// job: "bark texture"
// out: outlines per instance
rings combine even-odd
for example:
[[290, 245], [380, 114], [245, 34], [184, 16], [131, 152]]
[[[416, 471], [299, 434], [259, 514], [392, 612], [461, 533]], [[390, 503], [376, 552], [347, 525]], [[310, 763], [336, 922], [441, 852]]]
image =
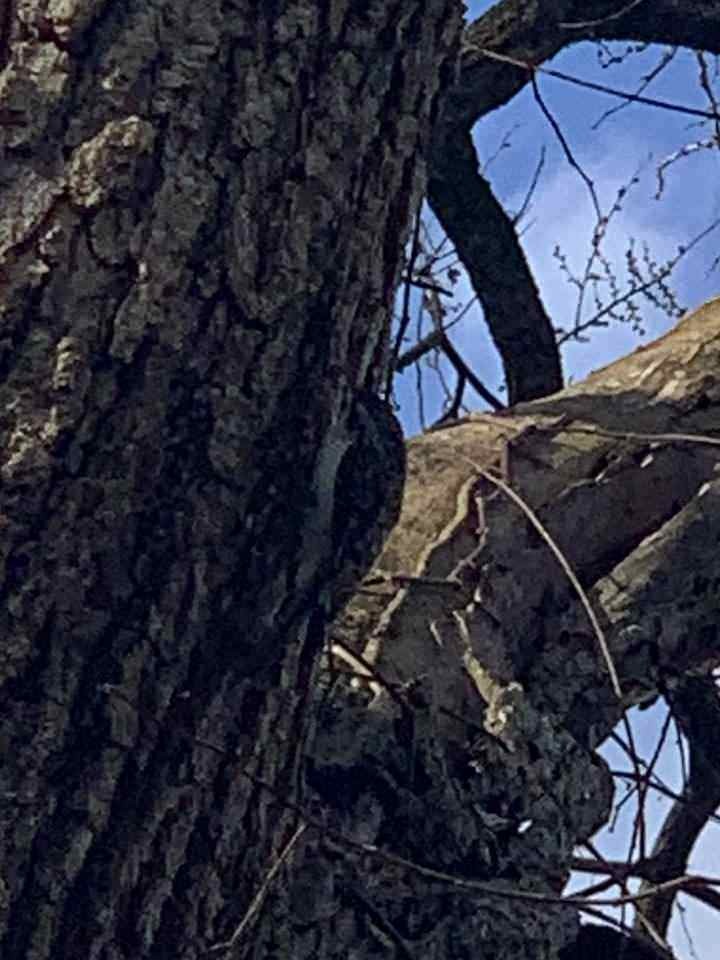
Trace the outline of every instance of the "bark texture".
[[[333, 628], [344, 661], [363, 674], [369, 705], [348, 733], [348, 706], [324, 717], [315, 747], [315, 785], [327, 805], [337, 796], [351, 796], [338, 813], [344, 834], [384, 842], [417, 864], [483, 883], [449, 892], [428, 882], [422, 897], [408, 891], [421, 881], [409, 871], [391, 886], [370, 874], [365, 882], [395, 930], [403, 930], [420, 957], [554, 957], [573, 918], [541, 901], [561, 891], [573, 849], [605, 820], [612, 792], [607, 771], [592, 750], [611, 732], [623, 710], [658, 693], [683, 688], [683, 676], [720, 663], [719, 459], [718, 412], [720, 405], [720, 300], [714, 300], [686, 318], [667, 336], [551, 398], [521, 405], [506, 415], [476, 415], [411, 440], [408, 445], [408, 475], [401, 517], [376, 566], [377, 585], [356, 597]], [[613, 690], [601, 644], [568, 573], [508, 489], [523, 500], [567, 561], [591, 600], [619, 680], [621, 697]], [[588, 935], [562, 956], [585, 956]], [[341, 681], [335, 694], [344, 705], [353, 698]], [[669, 853], [681, 866], [687, 844]]]
[[[611, 798], [608, 773], [591, 752], [622, 710], [686, 670], [717, 662], [717, 500], [714, 445], [639, 434], [712, 430], [718, 403], [718, 309], [712, 304], [655, 347], [577, 387], [501, 418], [477, 418], [410, 443], [405, 513], [380, 566], [424, 575], [371, 606], [348, 607], [320, 673], [326, 618], [364, 568], [392, 517], [402, 466], [391, 421], [374, 409], [386, 371], [387, 326], [408, 220], [423, 190], [426, 141], [457, 62], [460, 14], [453, 0], [322, 0], [87, 3], [0, 3], [0, 524], [2, 764], [0, 781], [0, 954], [24, 960], [188, 960], [217, 955], [263, 958], [551, 958], [576, 935], [575, 911], [556, 904], [574, 843], [600, 826]], [[494, 467], [539, 513], [597, 602], [624, 692], [618, 703], [575, 595], [540, 537], [478, 467]], [[345, 532], [360, 513], [369, 516], [368, 547], [357, 554]], [[371, 675], [358, 686], [335, 666], [342, 657]], [[369, 475], [388, 493], [383, 504], [364, 484]], [[394, 466], [378, 470], [370, 451], [379, 448]]]
[[[0, 954], [18, 959], [197, 957], [232, 930], [262, 881], [272, 855], [296, 820], [244, 774], [262, 777], [297, 803], [310, 685], [334, 576], [334, 480], [364, 418], [357, 399], [384, 379], [387, 330], [406, 227], [424, 187], [423, 153], [438, 94], [456, 63], [461, 14], [455, 0], [401, 2], [107, 1], [70, 4], [3, 3], [0, 90], [0, 518], [2, 769], [0, 785]], [[258, 956], [293, 955], [292, 932], [264, 928], [254, 947]]]

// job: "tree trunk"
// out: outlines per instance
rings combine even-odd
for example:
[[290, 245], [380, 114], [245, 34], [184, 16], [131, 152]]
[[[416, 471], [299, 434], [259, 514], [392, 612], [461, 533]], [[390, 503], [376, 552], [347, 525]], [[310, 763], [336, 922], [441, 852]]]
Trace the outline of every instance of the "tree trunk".
[[[388, 323], [408, 221], [423, 191], [426, 146], [457, 61], [460, 15], [456, 2], [207, 2], [87, 4], [66, 17], [45, 4], [1, 5], [0, 168], [2, 663], [0, 953], [15, 960], [201, 958], [552, 958], [577, 935], [575, 909], [557, 902], [574, 844], [603, 823], [611, 782], [592, 749], [624, 710], [684, 671], [718, 661], [715, 445], [696, 438], [716, 421], [719, 311], [711, 305], [654, 349], [546, 401], [428, 435], [410, 444], [404, 514], [379, 563], [390, 574], [373, 605], [357, 599], [338, 619], [327, 651], [325, 624], [365, 571], [396, 512], [403, 461], [391, 415], [375, 394], [386, 376]], [[512, 488], [529, 503], [592, 594], [605, 629], [605, 652], [554, 552], [507, 492]], [[358, 684], [338, 663], [366, 676]]]
[[[231, 932], [263, 882], [274, 852], [294, 829], [298, 816], [257, 785], [260, 777], [297, 804], [303, 802], [300, 773], [313, 671], [335, 580], [353, 581], [335, 563], [335, 477], [368, 413], [358, 402], [385, 378], [387, 329], [407, 226], [424, 188], [424, 149], [439, 91], [451, 79], [461, 23], [457, 0], [368, 3], [305, 0], [283, 3], [86, 3], [67, 16], [37, 2], [2, 6], [0, 217], [2, 421], [2, 734], [0, 952], [7, 958], [196, 958]], [[253, 930], [253, 956], [296, 956], [294, 926]], [[372, 557], [360, 555], [348, 562], [359, 574]]]
[[[593, 750], [611, 732], [626, 708], [681, 685], [683, 676], [719, 663], [718, 612], [720, 605], [720, 482], [717, 478], [720, 347], [720, 302], [718, 298], [684, 319], [672, 333], [552, 397], [519, 406], [506, 415], [475, 415], [415, 438], [408, 443], [408, 474], [401, 517], [376, 565], [373, 585], [357, 595], [332, 629], [337, 658], [365, 677], [356, 691], [342, 676], [333, 689], [334, 712], [325, 708], [314, 748], [313, 785], [345, 837], [365, 837], [409, 861], [399, 874], [394, 861], [363, 876], [364, 896], [405, 943], [407, 955], [461, 958], [554, 958], [562, 947], [564, 960], [586, 960], [590, 933], [572, 945], [573, 904], [558, 905], [574, 849], [605, 822], [612, 796], [610, 774]], [[644, 944], [622, 955], [630, 960], [667, 954]], [[365, 689], [367, 709], [355, 703]]]

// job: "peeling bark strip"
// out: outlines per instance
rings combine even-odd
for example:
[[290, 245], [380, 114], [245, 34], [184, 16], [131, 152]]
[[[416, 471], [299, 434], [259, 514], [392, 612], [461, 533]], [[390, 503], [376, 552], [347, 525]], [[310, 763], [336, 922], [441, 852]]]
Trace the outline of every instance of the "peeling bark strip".
[[[479, 658], [502, 683], [519, 680], [530, 697], [573, 726], [573, 733], [591, 746], [610, 731], [622, 708], [645, 698], [669, 679], [720, 658], [715, 543], [719, 515], [715, 508], [720, 439], [717, 429], [720, 401], [720, 297], [685, 317], [672, 332], [551, 398], [517, 406], [507, 415], [476, 414], [408, 442], [408, 472], [401, 517], [375, 567], [387, 578], [397, 575], [403, 587], [356, 597], [335, 628], [340, 638], [394, 682], [408, 682], [429, 668], [433, 683], [442, 685], [445, 668], [456, 675], [461, 639], [438, 644], [434, 634], [442, 621], [454, 635], [453, 610], [477, 620]], [[514, 502], [481, 479], [478, 468], [500, 474], [535, 512], [599, 608], [625, 691], [625, 703], [616, 703], [587, 619], [558, 563]], [[437, 589], [444, 579], [466, 590]]]
[[[513, 891], [559, 892], [568, 874], [572, 851], [598, 828], [608, 813], [612, 787], [605, 765], [591, 752], [612, 730], [624, 709], [662, 691], [677, 689], [687, 671], [704, 671], [720, 662], [720, 482], [717, 478], [720, 459], [720, 302], [717, 298], [685, 318], [671, 333], [553, 397], [521, 405], [506, 415], [475, 415], [411, 440], [402, 512], [370, 579], [377, 585], [358, 594], [333, 627], [333, 639], [365, 664], [369, 705], [364, 711], [356, 705], [362, 690], [336, 679], [335, 712], [325, 711], [314, 745], [313, 786], [334, 815], [333, 826], [348, 836], [379, 837], [406, 859], [486, 882], [486, 889], [473, 897], [426, 887], [419, 897], [413, 872], [394, 877], [390, 892], [371, 874], [372, 902], [392, 926], [431, 924], [438, 957], [552, 956], [569, 934], [557, 914], [539, 913], [532, 903], [514, 904], [512, 921], [495, 918], [504, 883], [511, 877]], [[571, 566], [599, 616], [625, 697], [618, 703], [585, 609], [553, 552], [514, 502], [481, 475], [500, 474], [531, 508]], [[474, 909], [473, 917], [498, 919], [496, 925], [478, 925], [456, 954], [453, 933]], [[512, 941], [518, 926], [533, 931], [536, 947]], [[538, 947], [545, 935], [555, 946]], [[661, 897], [655, 915], [668, 906]]]
[[[0, 141], [0, 523], [2, 764], [0, 782], [0, 953], [15, 960], [196, 960], [241, 931], [237, 951], [252, 959], [403, 956], [550, 960], [575, 931], [574, 912], [519, 902], [522, 891], [558, 892], [573, 844], [601, 824], [610, 796], [609, 778], [589, 750], [619, 710], [604, 685], [591, 637], [542, 550], [502, 499], [451, 471], [426, 502], [443, 522], [428, 533], [421, 516], [402, 525], [426, 566], [455, 574], [475, 609], [440, 607], [433, 595], [415, 593], [417, 634], [387, 647], [373, 636], [375, 662], [408, 678], [391, 709], [338, 682], [329, 690], [315, 671], [336, 578], [330, 551], [337, 498], [332, 474], [357, 458], [360, 392], [383, 382], [387, 319], [408, 218], [424, 186], [423, 156], [438, 97], [454, 69], [460, 22], [452, 0], [253, 0], [47, 4], [0, 4]], [[636, 380], [603, 372], [586, 397], [576, 389], [477, 429], [492, 461], [506, 445], [512, 478], [570, 554], [604, 611], [623, 682], [634, 700], [655, 688], [662, 671], [716, 658], [716, 510], [705, 447], [609, 437], [602, 432], [670, 427], [698, 433], [717, 405], [715, 313], [710, 309], [701, 337], [671, 340]], [[354, 855], [315, 826], [297, 831], [306, 808], [317, 823], [434, 868], [496, 885], [482, 898], [378, 857]], [[631, 535], [591, 524], [601, 548], [574, 553], [616, 467], [625, 476]], [[427, 454], [433, 477], [465, 425], [411, 444], [411, 478]], [[412, 612], [401, 597], [384, 621], [395, 631]], [[485, 549], [487, 584], [477, 582], [477, 547]], [[706, 3], [690, 18], [708, 37]], [[446, 706], [468, 703], [464, 720]], [[433, 618], [435, 647], [422, 637]]]
[[[292, 831], [294, 817], [241, 776], [245, 767], [296, 800], [310, 684], [334, 576], [353, 586], [347, 572], [334, 569], [332, 551], [335, 474], [348, 453], [359, 463], [357, 396], [384, 381], [388, 319], [408, 224], [424, 188], [423, 156], [439, 89], [448, 81], [459, 50], [460, 12], [456, 1], [216, 0], [53, 3], [0, 3], [0, 381], [0, 643], [3, 766], [0, 775], [0, 955], [10, 958], [195, 958], [234, 929], [261, 885], [268, 864]], [[257, 956], [269, 956], [289, 930], [257, 939]], [[358, 572], [372, 557], [352, 557]]]

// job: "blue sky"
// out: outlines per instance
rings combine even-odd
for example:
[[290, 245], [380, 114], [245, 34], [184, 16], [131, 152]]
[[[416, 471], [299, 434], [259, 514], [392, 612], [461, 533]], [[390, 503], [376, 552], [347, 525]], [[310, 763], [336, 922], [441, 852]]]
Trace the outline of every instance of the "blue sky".
[[[630, 238], [648, 244], [657, 261], [665, 261], [720, 214], [720, 152], [698, 151], [669, 168], [663, 198], [655, 200], [657, 164], [688, 143], [710, 135], [709, 128], [699, 129], [695, 118], [632, 103], [593, 129], [605, 111], [622, 102], [543, 75], [538, 82], [544, 99], [561, 127], [577, 161], [594, 182], [603, 210], [611, 204], [618, 190], [639, 170], [641, 179], [630, 191], [620, 214], [614, 218], [604, 246], [620, 277], [625, 277], [625, 253]], [[509, 135], [510, 146], [501, 150], [486, 172], [495, 190], [508, 209], [519, 209], [543, 147], [546, 152], [544, 170], [523, 227], [523, 245], [548, 312], [556, 326], [571, 324], [577, 300], [551, 253], [558, 242], [576, 270], [584, 265], [595, 219], [587, 188], [566, 160], [556, 138], [527, 86], [510, 104], [482, 119], [474, 133], [480, 161], [485, 164]], [[568, 343], [562, 351], [566, 376], [576, 380], [664, 332], [673, 322], [640, 299], [647, 334], [643, 341], [625, 324], [594, 331], [591, 343]], [[610, 69], [601, 69], [594, 44], [582, 43], [566, 50], [552, 61], [552, 68], [631, 91], [658, 60], [663, 50], [655, 46]], [[707, 272], [720, 250], [720, 229], [716, 230], [679, 264], [672, 283], [682, 306], [691, 309], [720, 292], [720, 271]], [[502, 371], [483, 323], [481, 310], [477, 306], [453, 332], [453, 340], [480, 378], [496, 393], [502, 386]], [[647, 95], [705, 109], [708, 105], [697, 81], [698, 69], [693, 53], [681, 50], [647, 90]], [[415, 369], [398, 378], [398, 394], [408, 434], [419, 431]], [[437, 416], [442, 398], [430, 371], [423, 374], [429, 423]], [[490, 7], [491, 3], [470, 3], [469, 19]], [[459, 284], [459, 297], [470, 300], [470, 287]], [[468, 391], [469, 405], [482, 407], [478, 397]], [[619, 52], [626, 45], [614, 44]]]
[[[720, 152], [699, 150], [668, 169], [663, 197], [656, 201], [657, 165], [687, 144], [711, 136], [710, 127], [698, 128], [696, 118], [636, 104], [628, 105], [593, 129], [603, 113], [621, 102], [545, 76], [538, 80], [543, 98], [560, 125], [577, 161], [592, 179], [603, 209], [612, 203], [616, 193], [639, 169], [640, 175], [609, 232], [604, 248], [620, 276], [624, 276], [625, 253], [630, 236], [648, 243], [657, 261], [663, 261], [720, 215]], [[509, 133], [509, 147], [502, 149], [486, 173], [507, 209], [516, 210], [522, 202], [543, 145], [546, 151], [544, 170], [524, 225], [523, 244], [546, 307], [555, 325], [570, 325], [577, 297], [551, 255], [558, 242], [578, 270], [585, 262], [595, 219], [587, 188], [569, 163], [528, 87], [509, 104], [480, 121], [474, 135], [481, 163], [486, 163]], [[592, 333], [589, 343], [567, 345], [563, 350], [565, 376], [578, 379], [663, 333], [675, 322], [640, 300], [646, 336], [641, 339], [628, 325], [614, 325]], [[653, 47], [606, 70], [599, 65], [595, 45], [578, 44], [553, 59], [552, 68], [632, 92], [663, 55], [663, 48]], [[709, 270], [720, 249], [720, 229], [716, 230], [679, 264], [672, 283], [681, 304], [689, 310], [720, 292], [720, 270]], [[687, 911], [683, 919], [676, 910], [669, 937], [680, 958], [705, 960], [715, 955], [720, 937], [720, 918], [704, 907], [686, 901]], [[452, 333], [453, 342], [487, 386], [499, 395], [503, 375], [477, 306]], [[692, 51], [679, 51], [644, 93], [649, 96], [707, 110], [708, 103], [698, 83], [698, 63]], [[720, 876], [720, 827], [708, 826], [691, 862], [693, 871]], [[407, 434], [418, 432], [417, 372], [412, 369], [399, 377], [396, 389]], [[612, 831], [606, 830], [596, 841], [606, 856], [625, 857], [634, 811], [629, 805]], [[661, 704], [649, 711], [632, 713], [635, 736], [646, 756], [651, 753], [664, 716]], [[426, 368], [423, 376], [428, 424], [437, 417], [442, 399], [434, 372]], [[659, 769], [669, 786], [678, 788], [680, 770], [677, 749], [665, 748]], [[648, 811], [651, 838], [668, 806], [653, 796]], [[468, 19], [473, 19], [493, 4], [469, 2]], [[612, 766], [621, 766], [618, 749], [604, 751]], [[470, 288], [462, 283], [457, 287], [463, 300], [471, 299]], [[475, 410], [483, 406], [471, 392], [465, 395]], [[627, 45], [615, 43], [613, 50], [620, 53]]]

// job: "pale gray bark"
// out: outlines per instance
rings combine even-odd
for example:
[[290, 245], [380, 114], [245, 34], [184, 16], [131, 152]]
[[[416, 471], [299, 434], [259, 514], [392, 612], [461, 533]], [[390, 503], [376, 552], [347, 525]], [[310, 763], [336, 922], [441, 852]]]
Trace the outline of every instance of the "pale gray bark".
[[[443, 430], [411, 443], [406, 513], [380, 564], [444, 577], [458, 567], [459, 586], [407, 587], [385, 612], [382, 631], [371, 637], [372, 611], [350, 607], [336, 634], [381, 676], [404, 684], [390, 693], [317, 672], [335, 585], [348, 585], [332, 554], [335, 477], [353, 448], [358, 397], [384, 381], [389, 317], [407, 225], [425, 186], [424, 158], [440, 100], [457, 66], [460, 19], [457, 3], [330, 0], [79, 3], [72, 9], [29, 1], [1, 6], [0, 138], [0, 411], [2, 770], [0, 774], [0, 952], [15, 960], [199, 958], [236, 934], [230, 955], [253, 957], [553, 958], [577, 930], [574, 910], [521, 897], [559, 893], [574, 844], [603, 822], [611, 783], [591, 749], [620, 714], [597, 650], [566, 580], [515, 510], [464, 460], [488, 464], [505, 451], [504, 474], [544, 517], [601, 607], [627, 705], [654, 691], [668, 662], [681, 671], [717, 658], [714, 526], [699, 522], [714, 497], [714, 450], [704, 445], [617, 438], [596, 431], [708, 430], [717, 402], [716, 312], [686, 326], [696, 340], [669, 339], [656, 376], [624, 368], [508, 417]], [[607, 506], [608, 463], [615, 458], [629, 498], [613, 524], [582, 524]], [[486, 887], [454, 886], [427, 868]], [[390, 861], [362, 844], [411, 860], [416, 867]], [[692, 572], [699, 563], [709, 570], [701, 590]], [[653, 509], [644, 479], [660, 498]]]
[[[403, 512], [376, 566], [386, 583], [358, 596], [335, 626], [335, 640], [361, 657], [377, 694], [353, 738], [322, 730], [319, 765], [330, 781], [344, 783], [337, 768], [353, 771], [356, 792], [377, 796], [371, 773], [399, 751], [405, 734], [405, 770], [397, 759], [384, 775], [394, 783], [379, 819], [395, 848], [417, 863], [427, 864], [427, 848], [450, 873], [468, 869], [475, 880], [491, 878], [496, 900], [483, 889], [453, 898], [445, 929], [436, 917], [420, 956], [442, 941], [437, 956], [553, 956], [564, 930], [557, 913], [529, 901], [512, 904], [514, 922], [537, 939], [534, 947], [518, 944], [501, 921], [474, 928], [460, 949], [451, 936], [472, 903], [479, 918], [492, 916], [507, 876], [513, 876], [512, 891], [560, 892], [575, 847], [590, 836], [607, 814], [612, 791], [604, 765], [593, 753], [628, 707], [680, 684], [684, 675], [720, 663], [720, 560], [716, 547], [720, 533], [717, 418], [720, 392], [720, 298], [690, 315], [669, 335], [553, 397], [518, 406], [507, 415], [476, 415], [411, 440]], [[561, 551], [595, 609], [622, 693], [614, 691], [600, 640], [573, 584], [550, 547], [550, 541]], [[346, 834], [357, 834], [376, 808], [357, 797], [343, 824]], [[544, 539], [506, 489], [491, 482], [494, 476], [524, 501], [550, 538]], [[433, 913], [431, 890], [414, 902], [418, 918]], [[383, 904], [387, 917], [398, 917], [390, 896]], [[411, 733], [402, 726], [404, 711], [412, 715]], [[411, 830], [386, 826], [411, 819]]]

